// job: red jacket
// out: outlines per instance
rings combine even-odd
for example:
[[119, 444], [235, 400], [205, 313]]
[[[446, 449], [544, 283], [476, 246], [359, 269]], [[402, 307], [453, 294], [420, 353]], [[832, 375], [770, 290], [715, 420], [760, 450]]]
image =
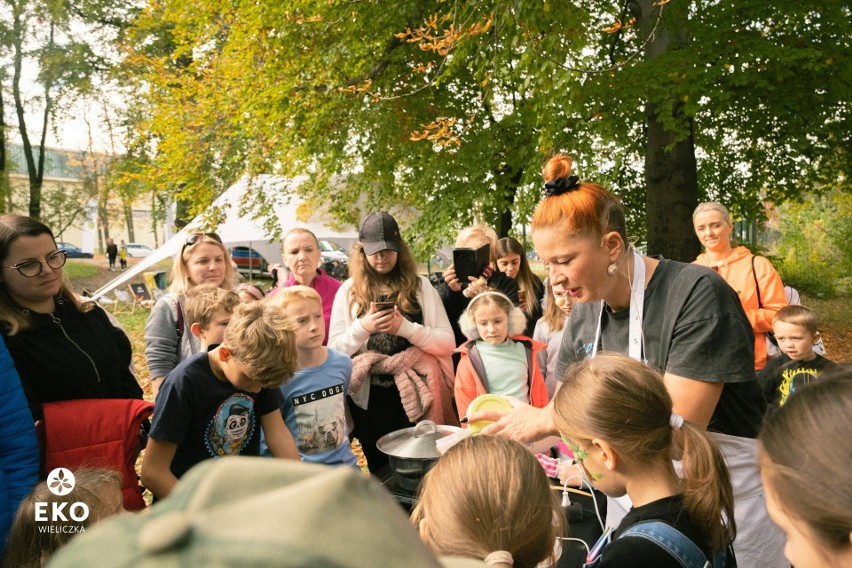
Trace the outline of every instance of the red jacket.
[[132, 399], [80, 399], [45, 403], [43, 407], [44, 446], [46, 473], [59, 466], [73, 470], [78, 467], [103, 468], [117, 471], [123, 475], [122, 491], [125, 510], [137, 510], [145, 508], [135, 468], [135, 463], [139, 453], [140, 424], [153, 413], [153, 404], [144, 400]]
[[[475, 341], [469, 341], [460, 346], [456, 351], [462, 354], [456, 372], [454, 392], [457, 408], [460, 418], [465, 416], [469, 405], [473, 399], [480, 395], [490, 393], [476, 368], [482, 368], [482, 361], [475, 349]], [[522, 335], [514, 335], [511, 339], [524, 345], [527, 353], [528, 371], [527, 381], [531, 406], [543, 408], [549, 403], [549, 397], [545, 383], [541, 373], [538, 361], [538, 353], [544, 349], [547, 345]]]

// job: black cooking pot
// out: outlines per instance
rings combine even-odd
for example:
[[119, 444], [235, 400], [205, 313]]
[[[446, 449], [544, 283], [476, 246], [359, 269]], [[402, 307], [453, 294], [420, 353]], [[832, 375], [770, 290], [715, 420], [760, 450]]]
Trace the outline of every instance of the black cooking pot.
[[394, 479], [398, 488], [414, 493], [426, 472], [435, 464], [440, 456], [436, 446], [437, 440], [459, 432], [461, 428], [443, 425], [436, 425], [433, 421], [425, 420], [420, 422], [415, 426], [395, 431], [382, 436], [376, 443], [377, 448], [389, 457], [389, 464]]

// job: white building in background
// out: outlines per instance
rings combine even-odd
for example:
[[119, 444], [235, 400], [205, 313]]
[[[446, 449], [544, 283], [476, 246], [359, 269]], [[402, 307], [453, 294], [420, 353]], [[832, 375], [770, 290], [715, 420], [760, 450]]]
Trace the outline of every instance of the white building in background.
[[[79, 247], [85, 252], [102, 253], [105, 240], [97, 213], [97, 197], [91, 194], [93, 173], [96, 167], [102, 167], [108, 157], [104, 154], [90, 154], [77, 150], [46, 148], [42, 194], [42, 218], [55, 233], [58, 241], [64, 241]], [[119, 196], [111, 196], [108, 207], [109, 223], [109, 235], [117, 244], [121, 240], [137, 242], [155, 248], [171, 237], [173, 231], [162, 222], [154, 226], [150, 200], [139, 199], [132, 204], [129, 222]], [[12, 192], [4, 210], [14, 213], [27, 215], [29, 203], [29, 179], [22, 145], [15, 143], [7, 143], [8, 169]], [[134, 239], [130, 239], [130, 222], [132, 226]]]

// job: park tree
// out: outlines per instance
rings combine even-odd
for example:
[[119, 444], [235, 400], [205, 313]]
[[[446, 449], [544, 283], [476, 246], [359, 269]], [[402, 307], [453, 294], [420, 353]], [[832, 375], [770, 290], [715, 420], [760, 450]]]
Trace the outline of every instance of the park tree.
[[[136, 21], [124, 47], [127, 80], [135, 86], [143, 112], [136, 125], [150, 150], [149, 184], [194, 202], [194, 212], [204, 211], [214, 197], [243, 173], [305, 174], [309, 178], [299, 189], [316, 207], [325, 207], [340, 220], [357, 223], [366, 209], [397, 207], [418, 252], [426, 252], [474, 219], [483, 219], [504, 233], [527, 220], [541, 193], [540, 168], [549, 154], [562, 150], [575, 156], [580, 177], [604, 183], [621, 197], [629, 209], [630, 230], [653, 252], [688, 261], [698, 252], [689, 215], [700, 198], [713, 197], [728, 202], [737, 214], [755, 217], [764, 199], [777, 202], [801, 196], [804, 189], [845, 189], [849, 132], [849, 6], [840, 0], [704, 2], [632, 0], [626, 2], [547, 0], [511, 3], [493, 1], [308, 2], [169, 0], [150, 3]], [[260, 212], [269, 195], [255, 194]]]
[[53, 123], [71, 103], [73, 98], [91, 90], [93, 77], [107, 71], [111, 65], [111, 50], [133, 12], [132, 2], [105, 0], [86, 0], [79, 2], [67, 2], [63, 0], [0, 0], [0, 61], [12, 71], [0, 73], [0, 90], [10, 88], [29, 181], [28, 214], [33, 217], [42, 218], [42, 191], [45, 163], [45, 145], [47, 134]]

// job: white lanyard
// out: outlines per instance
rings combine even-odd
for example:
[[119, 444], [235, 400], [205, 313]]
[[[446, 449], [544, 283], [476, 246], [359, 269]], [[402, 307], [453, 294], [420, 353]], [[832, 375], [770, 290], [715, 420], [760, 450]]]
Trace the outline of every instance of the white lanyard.
[[[634, 274], [631, 286], [631, 295], [629, 309], [629, 322], [628, 355], [638, 361], [643, 361], [642, 331], [645, 285], [645, 266], [642, 256], [633, 251]], [[596, 356], [602, 333], [602, 321], [606, 305], [602, 299], [601, 309], [591, 355], [592, 357]]]

